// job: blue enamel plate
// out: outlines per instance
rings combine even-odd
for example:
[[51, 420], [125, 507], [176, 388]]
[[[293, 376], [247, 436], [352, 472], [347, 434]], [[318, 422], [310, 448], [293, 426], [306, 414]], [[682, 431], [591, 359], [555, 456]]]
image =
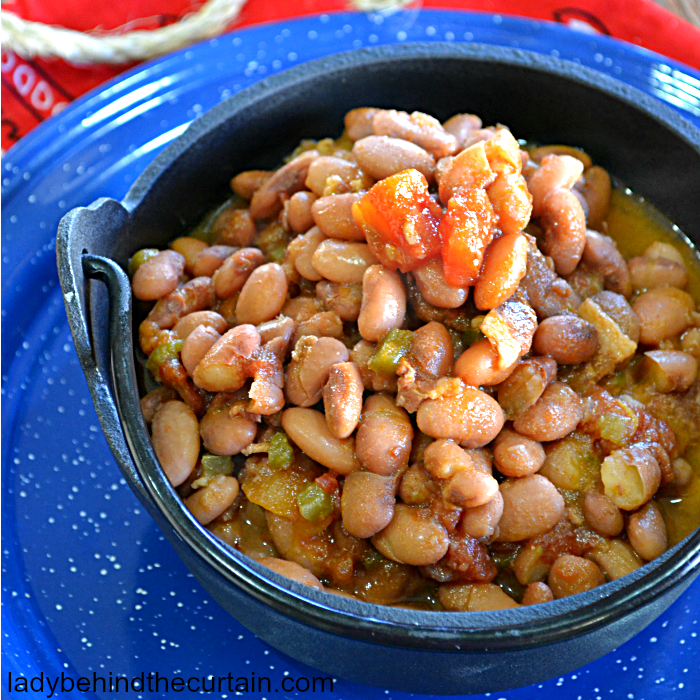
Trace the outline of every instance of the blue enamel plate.
[[[3, 697], [49, 697], [55, 677], [54, 698], [172, 697], [164, 684], [109, 691], [117, 676], [142, 676], [248, 679], [249, 697], [401, 698], [403, 694], [337, 680], [332, 691], [305, 691], [316, 672], [267, 646], [226, 614], [194, 580], [121, 478], [102, 433], [72, 343], [56, 274], [55, 234], [59, 219], [69, 210], [104, 196], [120, 199], [149, 162], [203, 112], [257, 80], [307, 60], [358, 47], [414, 41], [478, 42], [526, 49], [572, 60], [620, 79], [664, 101], [700, 126], [700, 73], [660, 55], [601, 36], [579, 33], [558, 25], [473, 13], [410, 10], [388, 15], [332, 14], [235, 32], [140, 67], [90, 93], [25, 137], [2, 160], [2, 505]], [[599, 661], [539, 686], [492, 694], [493, 699], [524, 700], [544, 695], [569, 700], [700, 698], [700, 579], [649, 628]], [[237, 696], [224, 685], [212, 695], [223, 698]], [[74, 683], [83, 676], [93, 688], [86, 693]], [[34, 685], [22, 694], [22, 677]]]

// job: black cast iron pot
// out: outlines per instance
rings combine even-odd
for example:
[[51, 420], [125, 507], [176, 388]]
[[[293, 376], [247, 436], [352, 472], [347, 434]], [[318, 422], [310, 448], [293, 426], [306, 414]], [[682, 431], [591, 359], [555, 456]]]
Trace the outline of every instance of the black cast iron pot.
[[163, 246], [195, 224], [206, 210], [224, 199], [230, 177], [243, 169], [276, 167], [301, 139], [340, 134], [344, 112], [367, 105], [426, 111], [442, 119], [460, 111], [478, 113], [486, 123], [506, 123], [515, 134], [541, 143], [570, 143], [581, 147], [635, 191], [653, 202], [700, 245], [700, 132], [664, 105], [621, 83], [572, 63], [521, 51], [478, 45], [416, 44], [359, 50], [318, 60], [281, 73], [242, 92], [203, 115], [149, 166], [121, 203], [107, 198], [68, 213], [61, 222], [57, 244], [59, 273], [74, 341], [106, 436], [124, 477], [193, 574], [227, 611], [272, 646], [329, 674], [404, 691], [451, 694], [495, 691], [535, 683], [572, 670], [602, 656], [640, 631], [673, 602], [700, 571], [700, 531], [693, 534], [660, 558], [625, 577], [582, 594], [543, 605], [496, 612], [468, 613], [426, 612], [372, 605], [312, 590], [273, 573], [214, 538], [193, 519], [160, 471], [141, 412], [136, 385], [129, 282], [124, 272], [129, 256], [142, 247]]

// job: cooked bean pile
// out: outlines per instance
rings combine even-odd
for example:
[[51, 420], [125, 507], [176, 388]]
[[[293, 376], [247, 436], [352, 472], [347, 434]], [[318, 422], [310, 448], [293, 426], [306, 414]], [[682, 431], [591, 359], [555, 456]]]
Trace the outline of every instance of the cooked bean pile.
[[628, 261], [607, 233], [612, 184], [608, 173], [575, 147], [521, 147], [505, 126], [483, 128], [477, 116], [460, 113], [442, 124], [426, 114], [364, 108], [348, 112], [342, 138], [303, 143], [277, 171], [244, 171], [232, 179], [233, 198], [166, 250], [144, 249], [134, 254], [130, 267], [134, 297], [155, 304], [140, 325], [139, 338], [150, 376], [160, 385], [141, 400], [161, 467], [196, 519], [225, 541], [274, 571], [315, 588], [378, 603], [468, 611], [531, 605], [582, 592], [628, 573], [663, 553], [670, 544], [661, 496], [683, 497], [698, 485], [689, 450], [700, 434], [700, 314], [688, 289], [690, 268], [680, 243], [656, 242]]

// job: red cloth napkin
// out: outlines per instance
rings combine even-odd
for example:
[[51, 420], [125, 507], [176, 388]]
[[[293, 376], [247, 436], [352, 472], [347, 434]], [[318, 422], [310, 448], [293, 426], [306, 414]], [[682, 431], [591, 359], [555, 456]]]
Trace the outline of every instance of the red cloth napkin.
[[[576, 0], [577, 7], [568, 6], [560, 0], [424, 0], [420, 5], [425, 8], [460, 9], [521, 16], [555, 21], [580, 28], [583, 23], [590, 29], [648, 48], [700, 69], [700, 30], [648, 0]], [[40, 122], [59, 111], [75, 98], [130, 67], [101, 65], [77, 66], [58, 60], [25, 60], [3, 48], [2, 53], [2, 150], [7, 149]], [[10, 0], [3, 3], [3, 11], [10, 11], [26, 19], [83, 31], [126, 31], [136, 29], [151, 29], [177, 21], [183, 16], [201, 7], [204, 1], [182, 0], [125, 0], [115, 3], [104, 3], [87, 0]], [[249, 0], [233, 27], [241, 27], [269, 21], [314, 14], [353, 9], [345, 0], [300, 0], [283, 4], [276, 0]]]

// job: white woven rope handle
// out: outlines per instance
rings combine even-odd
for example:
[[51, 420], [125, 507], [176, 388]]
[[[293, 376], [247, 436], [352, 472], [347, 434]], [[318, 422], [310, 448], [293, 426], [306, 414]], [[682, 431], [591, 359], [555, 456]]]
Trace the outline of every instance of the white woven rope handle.
[[[208, 0], [198, 11], [185, 17], [179, 22], [150, 31], [136, 30], [121, 34], [91, 34], [26, 20], [6, 11], [0, 11], [0, 43], [4, 49], [11, 50], [25, 58], [60, 58], [73, 63], [86, 63], [119, 64], [150, 59], [176, 50], [195, 42], [218, 35], [238, 16], [246, 0]], [[367, 12], [394, 9], [408, 4], [411, 0], [350, 0], [358, 10]]]

